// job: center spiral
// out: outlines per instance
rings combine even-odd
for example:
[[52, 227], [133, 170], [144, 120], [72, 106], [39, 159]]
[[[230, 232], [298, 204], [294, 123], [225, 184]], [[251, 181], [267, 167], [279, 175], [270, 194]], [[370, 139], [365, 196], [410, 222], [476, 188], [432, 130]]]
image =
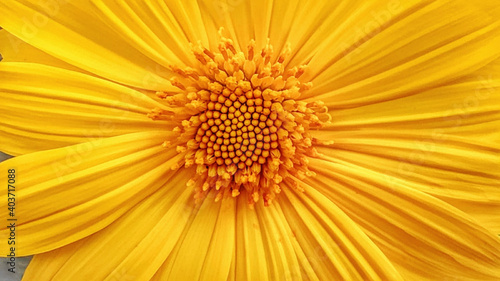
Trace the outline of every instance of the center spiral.
[[182, 159], [174, 169], [196, 165], [196, 173], [187, 185], [194, 188], [196, 200], [203, 198], [213, 189], [217, 192], [216, 201], [226, 197], [235, 197], [247, 191], [250, 206], [262, 198], [266, 206], [280, 193], [283, 185], [299, 189], [298, 181], [308, 176], [315, 176], [307, 167], [309, 157], [317, 155], [313, 145], [320, 142], [311, 136], [309, 130], [321, 128], [330, 118], [327, 107], [320, 101], [305, 101], [300, 99], [302, 93], [311, 88], [312, 83], [301, 82], [300, 78], [306, 69], [305, 65], [285, 69], [285, 63], [291, 52], [288, 44], [277, 57], [273, 57], [273, 48], [268, 42], [259, 55], [255, 54], [255, 41], [250, 41], [246, 55], [241, 51], [237, 51], [232, 41], [221, 36], [218, 52], [213, 52], [201, 46], [193, 46], [193, 52], [200, 64], [195, 68], [170, 67], [178, 75], [171, 79], [172, 85], [178, 88], [180, 92], [158, 92], [157, 96], [163, 99], [168, 109], [154, 109], [148, 116], [153, 119], [168, 119], [180, 124], [174, 130], [177, 134], [176, 139], [165, 141], [164, 146], [169, 147], [175, 145]]
[[200, 149], [206, 149], [206, 158], [210, 160], [206, 164], [228, 165], [235, 164], [239, 170], [251, 166], [255, 163], [261, 165], [265, 164], [270, 154], [271, 149], [275, 149], [279, 146], [277, 133], [281, 126], [282, 121], [278, 119], [278, 114], [272, 111], [272, 101], [268, 100], [264, 101], [262, 97], [262, 91], [258, 89], [254, 90], [248, 84], [246, 87], [233, 89], [223, 88], [220, 84], [216, 84], [211, 88], [210, 101], [207, 106], [208, 110], [200, 115], [200, 125], [195, 139], [199, 144]]

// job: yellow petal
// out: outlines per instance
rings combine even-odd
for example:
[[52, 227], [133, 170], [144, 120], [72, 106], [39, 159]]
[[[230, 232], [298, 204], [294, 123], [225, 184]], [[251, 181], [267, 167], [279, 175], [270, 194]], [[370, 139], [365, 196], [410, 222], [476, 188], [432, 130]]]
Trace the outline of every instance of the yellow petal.
[[[226, 0], [218, 1], [202, 0], [202, 6], [207, 12], [201, 15], [206, 16], [205, 20], [205, 24], [214, 22], [213, 26], [218, 27], [224, 27], [225, 34], [229, 35], [239, 49], [245, 52], [247, 51], [247, 44], [252, 40], [256, 41], [257, 50], [264, 47], [268, 39], [273, 47], [276, 58], [287, 42], [294, 43], [296, 42], [297, 33], [291, 31], [300, 22], [295, 22], [297, 13], [303, 12], [304, 6], [308, 4], [304, 1], [270, 1], [266, 0], [250, 1], [236, 1]], [[319, 4], [315, 2], [316, 7]]]
[[489, 143], [485, 143], [479, 140], [470, 140], [449, 135], [442, 135], [438, 138], [410, 132], [404, 133], [388, 130], [373, 130], [369, 132], [351, 132], [348, 137], [344, 134], [338, 134], [334, 147], [319, 149], [319, 152], [341, 161], [345, 161], [384, 174], [387, 179], [387, 183], [392, 184], [388, 179], [403, 180], [406, 185], [444, 200], [472, 216], [486, 228], [500, 234], [500, 175], [497, 168], [500, 164], [500, 148]]
[[160, 121], [153, 121], [147, 117], [147, 112], [162, 105], [139, 92], [111, 82], [76, 72], [59, 68], [30, 63], [2, 62], [0, 66], [0, 96], [3, 101], [0, 105], [2, 119], [0, 139], [2, 151], [12, 155], [17, 155], [75, 144], [133, 132], [164, 128], [169, 128], [168, 123]]
[[[170, 133], [153, 131], [108, 138], [67, 147], [33, 153], [13, 158], [0, 163], [2, 170], [15, 169], [17, 177], [15, 196], [18, 203], [15, 215], [18, 219], [17, 224], [17, 238], [20, 246], [17, 250], [18, 255], [29, 255], [54, 249], [66, 245], [91, 234], [107, 226], [135, 204], [152, 193], [165, 183], [165, 176], [178, 159], [175, 149], [166, 149], [161, 146], [162, 142], [173, 135]], [[5, 218], [9, 215], [7, 207], [0, 211], [0, 217]], [[0, 191], [1, 198], [7, 201], [7, 188]], [[0, 253], [5, 254], [7, 245], [0, 245]], [[7, 174], [0, 175], [0, 179], [7, 183]], [[2, 236], [6, 235], [8, 229], [4, 228], [0, 230]]]
[[[184, 26], [179, 23], [175, 16], [165, 3], [159, 1], [139, 2], [93, 1], [99, 16], [109, 27], [124, 37], [128, 44], [153, 60], [166, 67], [172, 64], [180, 66], [183, 64], [193, 64], [194, 59], [189, 48], [189, 42], [197, 42], [199, 38], [187, 38], [183, 31]], [[193, 14], [191, 18], [196, 18]], [[186, 3], [189, 1], [185, 1], [181, 3]]]
[[133, 48], [118, 34], [107, 28], [103, 28], [106, 24], [92, 13], [93, 6], [87, 1], [70, 2], [60, 1], [41, 2], [37, 1], [25, 0], [21, 1], [0, 1], [0, 7], [2, 14], [0, 25], [10, 33], [31, 45], [57, 58], [95, 74], [124, 84], [143, 89], [156, 90], [163, 90], [172, 89], [168, 82], [171, 72]]
[[[269, 280], [268, 265], [269, 264], [266, 252], [267, 245], [264, 234], [266, 230], [263, 225], [261, 225], [256, 211], [248, 208], [247, 193], [242, 193], [238, 198], [236, 218], [237, 232], [235, 260], [236, 260], [234, 267], [235, 275], [235, 280], [260, 280], [265, 281]], [[256, 208], [260, 208], [259, 204]]]
[[305, 75], [315, 77], [338, 60], [348, 52], [376, 34], [395, 17], [410, 13], [423, 2], [418, 0], [402, 1], [372, 0], [374, 1], [353, 0], [349, 1], [299, 1], [299, 7], [291, 20], [288, 40], [298, 49], [293, 49], [294, 55], [291, 64], [296, 65], [315, 61], [310, 64], [310, 69]]
[[[260, 249], [266, 256], [269, 280], [293, 280], [301, 277], [300, 264], [298, 258], [300, 256], [295, 253], [296, 242], [293, 237], [293, 230], [287, 225], [286, 218], [277, 202], [274, 202], [272, 206], [265, 207], [261, 201], [255, 208], [256, 215], [259, 220], [260, 227], [263, 231], [262, 236], [264, 243], [264, 248]], [[259, 256], [248, 256], [248, 258], [256, 258]], [[247, 271], [252, 269], [248, 268]]]
[[[293, 236], [293, 231], [288, 225], [285, 217], [281, 209], [276, 202], [266, 208], [261, 201], [254, 206], [255, 209], [249, 209], [247, 194], [243, 193], [238, 197], [236, 223], [236, 246], [232, 268], [234, 275], [227, 280], [299, 280], [301, 277], [301, 259], [305, 258], [304, 254], [297, 242]], [[306, 270], [312, 271], [311, 269], [306, 267]]]
[[157, 273], [154, 280], [204, 280], [223, 281], [227, 280], [229, 273], [235, 246], [235, 201], [231, 198], [223, 200], [220, 202], [214, 202], [214, 197], [211, 193], [193, 213], [194, 217], [180, 239], [175, 249]]
[[129, 210], [114, 222], [104, 229], [84, 239], [55, 250], [35, 256], [28, 268], [23, 280], [41, 281], [46, 280], [125, 280], [149, 280], [169, 254], [188, 220], [191, 209], [186, 207], [192, 199], [192, 191], [185, 188], [186, 180], [194, 170], [182, 170], [178, 173], [170, 173], [164, 177], [168, 182], [154, 193]]
[[330, 127], [314, 133], [318, 138], [334, 140], [335, 144], [328, 148], [321, 148], [322, 153], [386, 174], [390, 178], [394, 177], [405, 180], [408, 185], [444, 200], [475, 218], [485, 227], [496, 233], [500, 233], [500, 199], [499, 186], [500, 174], [497, 168], [500, 164], [500, 133], [497, 129], [500, 124], [500, 97], [499, 93], [500, 81], [496, 76], [500, 71], [500, 63], [497, 61], [479, 70], [448, 85], [426, 91], [410, 97], [349, 109], [332, 110], [332, 123]]
[[279, 202], [284, 214], [285, 220], [290, 226], [298, 245], [305, 252], [306, 260], [300, 261], [309, 265], [319, 280], [403, 280], [389, 260], [349, 217], [329, 199], [315, 190], [308, 187], [303, 193], [294, 191], [291, 186], [285, 186], [283, 190], [286, 200]]
[[203, 263], [203, 268], [200, 274], [200, 280], [211, 281], [220, 280], [222, 281], [227, 280], [230, 270], [235, 249], [235, 239], [236, 241], [235, 230], [235, 211], [236, 202], [232, 197], [222, 201], [217, 219], [217, 223], [213, 232], [209, 247]]
[[0, 54], [2, 58], [2, 62], [29, 62], [36, 63], [58, 67], [73, 70], [84, 71], [80, 69], [71, 65], [48, 54], [30, 45], [1, 28], [0, 33]]
[[496, 280], [500, 274], [500, 241], [497, 236], [484, 228], [466, 214], [444, 202], [407, 185], [403, 179], [390, 179], [387, 175], [342, 160], [329, 158], [329, 161], [311, 159], [311, 165], [318, 173], [317, 177], [307, 181], [307, 185], [313, 186], [336, 204], [365, 231], [370, 238], [375, 242], [401, 273], [406, 280], [442, 280], [456, 277], [457, 272], [463, 280]]
[[34, 280], [38, 281], [49, 280], [53, 280], [54, 275], [58, 272], [58, 270], [66, 264], [71, 257], [72, 254], [82, 248], [82, 246], [90, 239], [87, 237], [82, 239], [75, 242], [52, 251], [36, 255], [33, 257], [25, 271], [23, 276], [23, 280]]
[[[324, 100], [331, 108], [348, 108], [371, 104], [412, 95], [429, 88], [441, 85], [473, 72], [497, 58], [500, 45], [500, 26], [498, 20], [459, 1], [439, 1], [406, 9], [402, 7], [399, 12], [393, 15], [386, 10], [374, 12], [366, 12], [366, 16], [376, 25], [371, 25], [376, 32], [367, 37], [363, 37], [359, 43], [346, 47], [349, 51], [339, 54], [331, 44], [333, 39], [337, 42], [346, 42], [341, 38], [335, 38], [334, 34], [322, 42], [323, 49], [318, 51], [310, 63], [311, 71], [309, 72], [315, 86], [305, 97]], [[379, 25], [375, 19], [377, 17], [388, 18], [386, 25]]]
[[343, 131], [347, 133], [362, 127], [364, 131], [389, 129], [396, 131], [405, 131], [426, 135], [430, 138], [439, 138], [438, 134], [449, 134], [495, 142], [500, 139], [500, 133], [496, 130], [500, 116], [500, 80], [496, 75], [500, 71], [494, 72], [490, 66], [484, 70], [473, 74], [448, 85], [424, 91], [409, 97], [347, 109], [338, 109], [330, 111], [332, 118], [332, 125], [326, 130], [333, 137], [334, 132]]

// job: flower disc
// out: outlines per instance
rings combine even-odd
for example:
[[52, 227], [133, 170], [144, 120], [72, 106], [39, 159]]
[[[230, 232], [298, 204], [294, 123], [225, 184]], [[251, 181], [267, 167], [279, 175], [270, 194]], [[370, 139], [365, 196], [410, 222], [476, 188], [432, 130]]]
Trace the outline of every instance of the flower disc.
[[168, 118], [180, 123], [176, 130], [178, 137], [175, 141], [166, 141], [165, 146], [177, 145], [177, 151], [183, 156], [179, 166], [197, 166], [197, 173], [187, 184], [195, 188], [196, 193], [195, 198], [203, 198], [210, 189], [214, 188], [219, 191], [216, 197], [216, 202], [225, 196], [237, 197], [243, 190], [251, 194], [249, 203], [253, 205], [261, 196], [267, 206], [281, 190], [280, 183], [287, 181], [292, 187], [299, 188], [294, 179], [315, 175], [307, 167], [307, 157], [317, 154], [312, 144], [319, 141], [310, 137], [309, 130], [321, 128], [330, 118], [327, 108], [320, 101], [310, 102], [300, 101], [301, 93], [311, 87], [313, 83], [303, 83], [299, 79], [307, 68], [303, 65], [286, 70], [284, 63], [291, 52], [289, 45], [273, 62], [273, 47], [268, 43], [259, 55], [255, 55], [255, 43], [251, 41], [246, 55], [242, 52], [236, 50], [231, 40], [221, 36], [218, 52], [213, 52], [200, 46], [193, 47], [193, 52], [200, 64], [196, 69], [171, 67], [179, 75], [171, 79], [171, 83], [180, 89], [181, 93], [171, 93], [159, 92], [158, 96], [164, 99], [171, 110], [154, 109], [149, 116], [154, 119], [163, 119]]

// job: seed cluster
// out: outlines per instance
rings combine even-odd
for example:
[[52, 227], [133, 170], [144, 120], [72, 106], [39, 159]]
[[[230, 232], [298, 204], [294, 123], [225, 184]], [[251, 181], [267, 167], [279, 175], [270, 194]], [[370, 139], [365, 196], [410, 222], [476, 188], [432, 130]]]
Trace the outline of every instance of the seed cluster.
[[223, 87], [219, 83], [210, 95], [207, 111], [198, 116], [201, 122], [195, 138], [199, 145], [200, 149], [205, 149], [210, 160], [206, 164], [210, 165], [214, 163], [228, 166], [234, 163], [240, 169], [251, 167], [254, 163], [265, 164], [270, 154], [270, 150], [278, 148], [278, 137], [277, 133], [282, 123], [276, 112], [271, 112], [273, 102], [269, 100], [264, 101], [260, 90], [253, 90], [249, 89], [245, 92], [238, 88], [235, 92]]
[[216, 201], [226, 197], [236, 197], [242, 192], [248, 192], [249, 204], [252, 205], [262, 197], [267, 206], [281, 190], [281, 184], [286, 181], [288, 186], [299, 188], [296, 181], [315, 174], [307, 168], [308, 157], [317, 155], [312, 143], [320, 142], [310, 136], [309, 130], [321, 128], [330, 118], [327, 108], [319, 101], [310, 102], [300, 101], [301, 93], [309, 89], [313, 84], [299, 81], [306, 68], [302, 66], [285, 69], [285, 61], [291, 52], [288, 45], [273, 63], [273, 49], [269, 42], [259, 54], [255, 54], [255, 42], [249, 42], [247, 54], [237, 51], [232, 41], [222, 36], [217, 53], [199, 46], [193, 46], [193, 52], [199, 63], [196, 69], [171, 67], [177, 76], [172, 78], [171, 83], [181, 91], [179, 93], [160, 92], [156, 94], [165, 101], [166, 109], [154, 109], [148, 116], [153, 119], [168, 119], [180, 124], [174, 130], [177, 134], [176, 139], [165, 141], [164, 146], [176, 146], [177, 151], [182, 157], [177, 168], [182, 165], [188, 167], [196, 165], [196, 174], [188, 183], [188, 187], [194, 188], [196, 199], [204, 198], [212, 189], [217, 192]]

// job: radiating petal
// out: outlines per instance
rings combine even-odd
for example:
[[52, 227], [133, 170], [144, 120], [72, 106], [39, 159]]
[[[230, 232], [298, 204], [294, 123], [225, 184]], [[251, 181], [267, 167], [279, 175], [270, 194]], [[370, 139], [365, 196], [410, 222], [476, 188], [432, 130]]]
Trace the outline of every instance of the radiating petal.
[[[419, 92], [454, 80], [470, 73], [484, 66], [499, 56], [498, 50], [500, 46], [500, 27], [499, 20], [479, 11], [475, 12], [473, 5], [468, 5], [458, 1], [437, 1], [433, 2], [421, 2], [413, 7], [400, 6], [396, 14], [391, 14], [387, 3], [377, 9], [364, 11], [365, 17], [371, 20], [364, 25], [359, 26], [361, 40], [352, 42], [333, 33], [320, 44], [324, 50], [319, 50], [311, 60], [309, 72], [315, 86], [305, 97], [323, 100], [331, 108], [345, 108], [356, 107], [413, 95]], [[332, 51], [332, 40], [341, 44], [348, 42], [343, 53]], [[352, 32], [348, 34], [344, 32], [344, 36], [352, 37]], [[443, 15], [448, 15], [444, 21]], [[352, 31], [352, 25], [348, 29]]]
[[358, 227], [343, 212], [324, 196], [313, 190], [308, 190], [307, 197], [292, 191], [292, 187], [284, 186], [282, 195], [271, 206], [265, 207], [261, 204], [257, 204], [254, 211], [248, 208], [244, 193], [238, 200], [236, 249], [233, 280], [378, 280], [399, 280], [400, 276], [387, 259]]
[[61, 147], [107, 137], [147, 130], [157, 130], [170, 127], [166, 121], [154, 121], [147, 117], [147, 113], [157, 107], [162, 107], [160, 103], [137, 91], [111, 82], [69, 70], [30, 63], [13, 63], [1, 62], [0, 67], [0, 96], [3, 101], [0, 105], [0, 114], [2, 119], [0, 139], [2, 151], [12, 155], [18, 155], [36, 151]]
[[[269, 39], [274, 48], [274, 53], [276, 58], [288, 41], [295, 43], [296, 38], [306, 38], [297, 33], [290, 33], [295, 25], [296, 15], [303, 11], [303, 7], [309, 4], [304, 1], [238, 1], [224, 0], [218, 1], [202, 0], [202, 6], [208, 12], [201, 15], [205, 17], [205, 22], [213, 22], [215, 27], [224, 27], [225, 33], [233, 40], [240, 50], [246, 52], [248, 43], [252, 40], [256, 40], [256, 45], [258, 49], [263, 48]], [[309, 24], [310, 16], [307, 26], [313, 29]], [[300, 22], [303, 26], [305, 22]]]
[[481, 226], [469, 216], [456, 208], [432, 196], [411, 187], [403, 180], [393, 178], [390, 184], [386, 175], [343, 160], [328, 158], [330, 161], [311, 159], [311, 164], [319, 176], [305, 181], [304, 185], [313, 187], [325, 195], [337, 205], [364, 230], [386, 255], [407, 280], [440, 280], [456, 277], [458, 273], [463, 280], [496, 280], [500, 274], [500, 241], [496, 235]]
[[[259, 250], [264, 251], [266, 257], [269, 280], [293, 280], [301, 277], [301, 271], [298, 256], [294, 251], [295, 242], [292, 229], [286, 224], [286, 218], [278, 204], [274, 204], [265, 208], [261, 201], [255, 208], [256, 215], [259, 220], [260, 227], [263, 231], [262, 236], [264, 243], [264, 248]], [[257, 258], [254, 256], [248, 256], [245, 258]], [[252, 269], [248, 268], [247, 271]]]
[[36, 63], [53, 66], [61, 68], [73, 70], [84, 71], [78, 68], [52, 56], [28, 44], [10, 33], [4, 29], [0, 29], [0, 55], [3, 57], [2, 62], [27, 62]]
[[334, 131], [350, 132], [362, 127], [364, 131], [391, 129], [397, 131], [417, 132], [423, 135], [449, 134], [492, 141], [500, 139], [500, 133], [496, 130], [500, 116], [500, 72], [493, 72], [490, 67], [487, 71], [477, 72], [473, 75], [444, 86], [431, 89], [421, 92], [416, 95], [395, 100], [348, 109], [331, 110], [332, 124], [327, 130], [331, 135]]
[[22, 280], [34, 280], [39, 281], [46, 280], [51, 280], [61, 267], [63, 267], [70, 258], [72, 254], [82, 248], [82, 246], [90, 239], [87, 237], [52, 251], [36, 255], [35, 255], [26, 269]]
[[420, 93], [414, 96], [356, 108], [331, 111], [332, 121], [331, 126], [313, 134], [321, 139], [335, 140], [335, 144], [321, 149], [324, 154], [386, 174], [388, 178], [396, 177], [405, 180], [408, 185], [446, 201], [477, 219], [482, 225], [495, 232], [500, 234], [500, 173], [497, 168], [500, 164], [500, 133], [497, 129], [500, 124], [499, 64], [498, 60], [493, 63], [472, 74], [447, 85]]
[[384, 174], [388, 185], [392, 185], [392, 179], [404, 180], [407, 185], [446, 201], [470, 215], [480, 222], [483, 226], [496, 233], [500, 233], [500, 175], [497, 168], [500, 164], [500, 148], [494, 148], [487, 143], [450, 136], [440, 135], [440, 138], [432, 139], [422, 135], [406, 133], [402, 134], [386, 130], [381, 130], [372, 134], [360, 133], [353, 133], [347, 138], [342, 137], [338, 138], [334, 149], [319, 149], [320, 153], [327, 154], [336, 159], [349, 162]]
[[45, 253], [37, 255], [30, 264], [23, 280], [41, 281], [46, 280], [118, 280], [122, 281], [149, 280], [169, 254], [188, 220], [191, 209], [187, 207], [192, 198], [192, 192], [185, 188], [186, 180], [193, 171], [184, 169], [177, 173], [170, 173], [164, 177], [169, 182], [161, 187], [153, 194], [140, 202], [121, 217], [104, 229], [86, 238], [58, 249]]
[[279, 203], [284, 215], [284, 219], [290, 226], [300, 250], [304, 251], [307, 258], [300, 263], [308, 264], [319, 280], [403, 280], [389, 260], [348, 216], [330, 200], [315, 190], [307, 188], [304, 193], [293, 191], [292, 186], [286, 186], [282, 189], [287, 199]]
[[0, 2], [2, 13], [0, 20], [0, 25], [10, 33], [31, 45], [57, 58], [97, 75], [134, 87], [151, 90], [161, 90], [172, 89], [168, 80], [171, 75], [170, 71], [133, 48], [116, 33], [104, 27], [105, 23], [92, 13], [93, 5], [88, 1], [47, 1], [43, 2], [30, 0], [16, 1], [9, 0]]
[[235, 264], [234, 263], [235, 280], [259, 280], [266, 281], [271, 280], [268, 270], [269, 264], [267, 256], [267, 242], [264, 234], [266, 230], [263, 225], [260, 224], [258, 215], [256, 211], [248, 208], [247, 193], [243, 193], [238, 197], [236, 217], [236, 233], [237, 237], [236, 241]]
[[[253, 280], [291, 280], [290, 278], [300, 276], [300, 268], [294, 253], [291, 240], [291, 232], [281, 220], [283, 215], [277, 211], [276, 206], [265, 207], [261, 204], [255, 207], [261, 211], [246, 210], [253, 220], [245, 222], [248, 228], [256, 230], [245, 235], [261, 234], [248, 239], [258, 242], [241, 251], [240, 243], [241, 236], [234, 236], [241, 234], [241, 229], [235, 230], [242, 226], [243, 221], [235, 216], [240, 216], [239, 208], [249, 208], [247, 199], [239, 199], [237, 211], [234, 206], [235, 200], [231, 199], [222, 201], [222, 206], [213, 204], [213, 196], [205, 200], [193, 221], [189, 230], [185, 233], [173, 253], [153, 280], [197, 280], [201, 278], [212, 277], [208, 280], [226, 280], [234, 278], [238, 280], [248, 280], [244, 276], [252, 276]], [[212, 233], [217, 236], [222, 235], [229, 243], [223, 246], [231, 248], [224, 252], [224, 259], [213, 257], [213, 261], [204, 256], [213, 238]], [[218, 266], [226, 269], [223, 275], [221, 270], [218, 275], [202, 275], [200, 270], [214, 270], [213, 265], [211, 268], [204, 266], [202, 262], [218, 262]], [[227, 215], [227, 219], [217, 215], [231, 205], [231, 211], [236, 211], [235, 215]], [[235, 268], [237, 263], [262, 266], [258, 268], [251, 268], [243, 265], [243, 268]], [[264, 257], [264, 260], [256, 260], [252, 254], [260, 252], [259, 257]], [[220, 222], [225, 222], [226, 226], [216, 224]], [[236, 255], [242, 259], [235, 262]], [[229, 234], [223, 236], [223, 231]], [[258, 231], [259, 227], [263, 232]], [[229, 225], [233, 229], [228, 229]]]
[[229, 273], [235, 246], [235, 201], [230, 198], [219, 202], [214, 202], [213, 192], [194, 210], [192, 219], [182, 235], [173, 251], [152, 280], [198, 280], [223, 281], [227, 280]]
[[[181, 66], [183, 64], [192, 64], [194, 60], [189, 48], [189, 42], [196, 42], [202, 38], [187, 37], [184, 31], [186, 27], [182, 25], [177, 21], [176, 16], [170, 9], [164, 1], [155, 1], [138, 2], [136, 1], [92, 1], [96, 8], [98, 14], [102, 20], [112, 29], [122, 36], [128, 44], [153, 60], [166, 67], [172, 64]], [[193, 14], [192, 13], [190, 19], [195, 19], [200, 17]], [[189, 1], [178, 2], [186, 4]]]
[[[164, 149], [161, 142], [172, 136], [171, 132], [148, 132], [136, 133], [89, 142], [63, 148], [38, 152], [13, 158], [0, 163], [2, 170], [16, 169], [17, 178], [15, 195], [18, 202], [15, 214], [17, 218], [17, 240], [22, 247], [18, 247], [17, 254], [23, 256], [51, 250], [66, 245], [91, 234], [107, 226], [136, 203], [153, 193], [166, 182], [165, 176], [179, 159], [175, 149]], [[0, 211], [0, 216], [4, 218], [9, 215], [7, 207]], [[0, 191], [1, 198], [7, 201], [7, 188]], [[7, 183], [7, 174], [0, 175], [0, 179]], [[7, 243], [0, 248], [2, 254], [6, 253]], [[2, 228], [0, 234], [6, 235], [8, 229]]]

